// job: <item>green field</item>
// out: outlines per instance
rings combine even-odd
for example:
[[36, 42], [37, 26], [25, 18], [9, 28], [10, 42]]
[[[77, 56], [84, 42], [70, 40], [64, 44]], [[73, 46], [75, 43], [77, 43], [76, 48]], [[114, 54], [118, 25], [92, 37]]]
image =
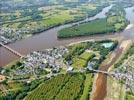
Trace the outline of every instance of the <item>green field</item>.
[[74, 25], [74, 26], [62, 29], [58, 32], [58, 37], [61, 38], [73, 37], [77, 36], [90, 35], [99, 34], [112, 32], [114, 31], [114, 27], [110, 25], [107, 23], [107, 19], [99, 19], [95, 20], [85, 23], [78, 25]]
[[79, 68], [86, 67], [88, 61], [94, 57], [94, 54], [93, 53], [85, 52], [80, 55], [81, 56], [75, 57], [73, 58], [73, 62], [72, 66], [75, 68]]
[[[75, 73], [77, 74], [73, 74], [59, 75], [57, 76], [47, 80], [36, 88], [36, 89], [31, 92], [26, 96], [25, 100], [54, 100], [52, 99], [59, 100], [63, 100], [64, 97], [64, 100], [72, 100], [80, 98], [80, 96], [81, 96], [83, 92], [82, 92], [84, 87], [85, 75], [83, 74]], [[90, 85], [91, 80], [87, 82], [89, 82]]]
[[77, 69], [81, 68], [86, 67], [87, 61], [86, 60], [75, 57], [74, 59], [73, 57], [73, 64], [71, 65], [72, 67]]
[[134, 100], [134, 95], [127, 94], [126, 100]]
[[92, 74], [86, 74], [86, 78], [84, 84], [84, 88], [82, 96], [81, 95], [80, 100], [85, 100], [89, 99], [89, 93], [92, 89]]
[[47, 80], [40, 85], [35, 89], [29, 93], [28, 94], [25, 98], [25, 100], [55, 100], [53, 99], [58, 100], [76, 100], [74, 99], [87, 100], [83, 98], [88, 98], [89, 95], [87, 94], [91, 91], [92, 79], [92, 74], [87, 74], [73, 73], [75, 74], [71, 74], [59, 75], [57, 76]]
[[98, 19], [93, 20], [88, 22], [82, 23], [75, 25], [74, 25], [70, 27], [64, 28], [58, 31], [58, 36], [56, 37], [61, 38], [66, 38], [80, 36], [85, 36], [89, 35], [102, 34], [114, 32], [118, 32], [122, 30], [127, 26], [128, 22], [124, 16], [125, 16], [125, 12], [123, 7], [121, 6], [120, 8], [118, 5], [114, 5], [107, 14], [107, 17], [106, 18]]
[[38, 22], [42, 24], [40, 25], [48, 26], [52, 26], [58, 24], [62, 24], [67, 21], [73, 20], [75, 18], [71, 15], [70, 15], [68, 11], [66, 11], [62, 12], [64, 11], [60, 12], [60, 14], [56, 14], [51, 16], [52, 17], [47, 17], [49, 18], [45, 19]]
[[87, 61], [91, 59], [92, 57], [93, 59], [94, 54], [89, 52], [85, 52], [83, 53], [78, 57]]

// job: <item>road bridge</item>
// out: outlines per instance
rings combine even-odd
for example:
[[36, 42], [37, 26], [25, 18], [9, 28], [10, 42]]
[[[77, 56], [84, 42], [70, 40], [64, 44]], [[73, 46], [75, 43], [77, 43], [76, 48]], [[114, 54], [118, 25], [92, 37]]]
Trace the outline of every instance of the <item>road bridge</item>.
[[124, 74], [126, 73], [121, 73], [109, 72], [100, 70], [96, 70], [92, 69], [91, 71], [93, 71], [97, 73], [101, 73], [104, 74], [114, 77], [120, 80], [125, 79], [123, 80], [128, 80], [134, 83], [134, 74], [126, 74], [128, 73]]
[[25, 56], [20, 53], [14, 50], [8, 46], [7, 46], [0, 42], [0, 45], [4, 47], [4, 48], [8, 50], [14, 54], [22, 58], [23, 57]]

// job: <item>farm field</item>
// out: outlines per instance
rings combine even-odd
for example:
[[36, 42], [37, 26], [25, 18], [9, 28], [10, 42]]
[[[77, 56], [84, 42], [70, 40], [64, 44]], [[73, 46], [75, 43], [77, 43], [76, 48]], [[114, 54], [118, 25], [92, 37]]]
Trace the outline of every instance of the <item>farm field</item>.
[[74, 25], [70, 27], [64, 28], [60, 30], [59, 31], [57, 37], [60, 38], [68, 38], [70, 37], [85, 36], [89, 35], [104, 34], [118, 32], [122, 31], [126, 26], [127, 26], [128, 22], [124, 16], [125, 16], [125, 12], [123, 8], [121, 7], [123, 6], [119, 7], [118, 5], [114, 5], [107, 14], [107, 17], [105, 18], [97, 19], [90, 21]]
[[83, 53], [79, 56], [78, 57], [74, 57], [73, 60], [74, 63], [71, 65], [75, 68], [79, 68], [86, 67], [87, 64], [89, 60], [93, 58], [95, 55], [93, 53], [85, 52]]
[[134, 30], [134, 0], [0, 0], [0, 100], [90, 100], [134, 100]]
[[134, 95], [129, 94], [128, 93], [126, 98], [128, 98], [125, 100], [134, 100]]
[[115, 27], [109, 26], [108, 25], [106, 19], [99, 19], [89, 22], [78, 25], [72, 27], [66, 28], [63, 29], [58, 32], [58, 37], [60, 38], [64, 38], [78, 36], [91, 35], [104, 33], [108, 32], [106, 33], [113, 31], [113, 28]]
[[[3, 85], [6, 90], [6, 92], [4, 95], [4, 91], [0, 91], [1, 95], [1, 97], [5, 99], [9, 98], [18, 99], [24, 99], [28, 100], [30, 99], [34, 100], [38, 100], [46, 98], [50, 100], [54, 99], [58, 100], [62, 100], [64, 96], [67, 100], [73, 100], [79, 98], [77, 99], [83, 100], [84, 98], [88, 98], [90, 94], [92, 83], [93, 74], [88, 70], [89, 68], [98, 69], [99, 66], [102, 61], [104, 61], [105, 57], [117, 46], [118, 42], [113, 40], [102, 40], [100, 41], [88, 41], [66, 45], [65, 47], [61, 47], [49, 49], [44, 49], [46, 50], [36, 52], [36, 51], [32, 52], [26, 56], [26, 57], [19, 60], [15, 61], [1, 69], [1, 70], [6, 78], [2, 82]], [[109, 44], [109, 43], [113, 45], [107, 46], [103, 45], [105, 44]], [[34, 67], [29, 65], [34, 64]], [[33, 61], [30, 61], [32, 57]], [[67, 93], [68, 95], [65, 94]]]
[[119, 21], [119, 23], [116, 21], [120, 19], [121, 21], [125, 20], [122, 18], [121, 20], [119, 16], [112, 16], [107, 18], [102, 19], [98, 19], [84, 23], [78, 25], [74, 25], [74, 26], [62, 29], [58, 32], [58, 38], [66, 38], [80, 36], [94, 35], [97, 34], [104, 34], [111, 33], [119, 31], [123, 29], [125, 25], [125, 22], [120, 23]]
[[11, 11], [6, 11], [2, 10], [0, 14], [1, 19], [0, 20], [0, 24], [2, 32], [1, 35], [4, 38], [5, 42], [9, 43], [12, 42], [26, 38], [27, 38], [35, 34], [37, 34], [47, 30], [51, 28], [57, 27], [57, 26], [66, 24], [71, 23], [77, 22], [82, 20], [85, 19], [86, 16], [90, 17], [94, 16], [98, 13], [102, 11], [103, 8], [109, 6], [108, 4], [102, 4], [104, 3], [99, 4], [95, 3], [81, 3], [79, 4], [75, 3], [72, 5], [68, 4], [64, 3], [66, 4], [56, 4], [44, 6], [38, 6], [30, 7], [15, 9], [11, 9]]
[[[47, 80], [36, 88], [36, 89], [29, 93], [28, 94], [25, 98], [25, 100], [45, 100], [45, 98], [47, 98], [46, 100], [50, 100], [54, 99], [59, 100], [63, 100], [63, 97], [66, 100], [70, 100], [79, 99], [83, 93], [83, 89], [84, 91], [84, 95], [89, 96], [85, 94], [88, 92], [89, 92], [90, 89], [84, 89], [89, 87], [87, 85], [91, 86], [90, 85], [92, 81], [91, 77], [90, 79], [91, 74], [89, 75], [82, 74], [78, 73], [75, 73], [73, 74], [59, 75], [50, 79]], [[89, 80], [87, 79], [88, 77], [89, 79]], [[85, 82], [87, 83], [84, 83]], [[88, 87], [85, 87], [86, 86]]]
[[86, 73], [86, 78], [84, 84], [83, 94], [81, 95], [80, 100], [87, 100], [90, 96], [89, 97], [91, 90], [92, 92], [93, 79], [93, 74], [88, 73], [87, 75]]

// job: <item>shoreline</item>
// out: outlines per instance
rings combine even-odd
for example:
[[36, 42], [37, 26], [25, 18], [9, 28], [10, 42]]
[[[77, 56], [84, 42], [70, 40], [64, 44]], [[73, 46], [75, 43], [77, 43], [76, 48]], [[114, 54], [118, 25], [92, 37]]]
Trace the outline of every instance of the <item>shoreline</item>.
[[[107, 76], [103, 74], [99, 73], [97, 73], [94, 79], [95, 82], [93, 83], [95, 83], [93, 87], [92, 95], [91, 98], [90, 96], [91, 100], [104, 100], [107, 95], [107, 90], [108, 92], [107, 87]], [[99, 68], [102, 70], [110, 71], [109, 70], [111, 69], [118, 59], [120, 59], [121, 55], [122, 57], [122, 52], [124, 52], [126, 48], [128, 48], [132, 42], [133, 41], [127, 40], [126, 40], [119, 41], [122, 43], [119, 43], [117, 47], [114, 51], [109, 54], [109, 56], [112, 56], [110, 60], [111, 61], [106, 64], [104, 62], [105, 62], [110, 58], [108, 58], [105, 60]], [[100, 94], [102, 87], [103, 85], [103, 90], [105, 91], [102, 96], [101, 94]], [[117, 51], [118, 49], [118, 53]], [[104, 66], [103, 64], [104, 63]]]

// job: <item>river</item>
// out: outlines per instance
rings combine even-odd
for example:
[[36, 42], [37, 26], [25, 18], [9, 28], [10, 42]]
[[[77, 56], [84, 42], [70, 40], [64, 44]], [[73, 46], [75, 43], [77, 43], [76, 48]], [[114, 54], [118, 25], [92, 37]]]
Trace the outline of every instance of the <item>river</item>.
[[[122, 47], [124, 44], [125, 43], [126, 45], [126, 41], [124, 40], [134, 40], [134, 12], [132, 11], [134, 8], [134, 7], [129, 8], [125, 9], [127, 14], [126, 13], [126, 17], [130, 22], [130, 23], [123, 32], [120, 33], [123, 38], [119, 43], [118, 47], [110, 54], [109, 55], [108, 59], [101, 64], [99, 68], [100, 70], [107, 71], [117, 60], [121, 55], [123, 52], [124, 49], [125, 51], [125, 46], [124, 48]], [[91, 96], [91, 98], [89, 99], [94, 100], [104, 100], [105, 97], [108, 89], [107, 84], [107, 76], [105, 74], [99, 73], [95, 75], [94, 83], [93, 86], [93, 90]], [[128, 16], [129, 15], [131, 16]]]
[[[134, 7], [130, 7], [125, 9], [126, 11], [126, 17], [130, 22], [130, 23], [127, 27], [123, 32], [113, 34], [105, 35], [90, 36], [80, 37], [68, 39], [63, 39], [61, 40], [57, 39], [57, 31], [62, 28], [65, 27], [70, 26], [73, 24], [64, 25], [51, 29], [47, 31], [45, 31], [39, 34], [29, 38], [18, 41], [17, 41], [14, 43], [8, 45], [8, 46], [21, 53], [24, 55], [25, 55], [33, 51], [37, 51], [42, 50], [48, 48], [50, 48], [62, 45], [66, 45], [70, 43], [86, 40], [90, 40], [93, 39], [98, 40], [112, 38], [119, 38], [123, 37], [125, 39], [129, 39], [134, 40], [134, 13], [133, 11]], [[7, 50], [6, 50], [2, 47], [0, 47], [0, 66], [3, 66], [15, 60], [19, 58], [13, 54]], [[99, 78], [100, 76], [99, 81], [101, 81], [101, 83], [100, 85], [98, 81], [98, 87], [96, 86], [99, 90], [94, 93], [96, 95], [97, 93], [97, 97], [96, 98], [100, 97], [101, 94], [103, 94], [102, 98], [96, 99], [93, 100], [103, 100], [105, 96], [105, 92], [107, 91], [102, 92], [102, 90], [106, 90], [106, 85], [104, 85], [106, 82], [106, 76], [101, 74], [99, 74], [98, 76]], [[106, 17], [105, 14], [106, 13], [108, 12], [111, 7], [111, 6], [104, 8], [100, 13], [95, 16], [84, 20], [85, 21], [92, 20], [98, 18], [102, 18]], [[72, 23], [75, 24], [79, 24], [77, 23]], [[106, 70], [108, 69], [106, 66]], [[84, 22], [82, 21], [81, 21], [79, 22]], [[100, 90], [101, 88], [101, 92]]]
[[[70, 26], [74, 24], [78, 24], [78, 22], [76, 23], [64, 25], [54, 28], [51, 29], [43, 32], [34, 36], [30, 37], [29, 38], [18, 41], [17, 41], [14, 43], [9, 44], [8, 46], [24, 55], [25, 55], [33, 51], [37, 51], [41, 50], [58, 46], [62, 45], [66, 45], [70, 43], [80, 41], [92, 39], [105, 39], [109, 38], [118, 37], [122, 36], [122, 34], [114, 34], [104, 35], [90, 36], [80, 37], [68, 39], [64, 39], [60, 40], [57, 38], [57, 31], [64, 27], [66, 27]], [[6, 48], [0, 47], [0, 66], [3, 66], [15, 60], [19, 58], [7, 50], [4, 49]], [[107, 6], [109, 7], [105, 7], [101, 12], [94, 16], [79, 22], [79, 23], [91, 20], [98, 18], [103, 18], [107, 16], [105, 15], [109, 10], [113, 6]], [[131, 24], [134, 22], [134, 17], [133, 19], [134, 13], [133, 15], [132, 11], [134, 8], [134, 7], [131, 7], [126, 9], [127, 14], [126, 15], [127, 19], [130, 20]], [[123, 34], [124, 35], [125, 35], [129, 33], [133, 33], [134, 31], [133, 25], [131, 25], [131, 27], [122, 32]], [[127, 37], [129, 38], [128, 35]], [[132, 37], [131, 35], [130, 38]]]
[[[9, 44], [8, 46], [24, 55], [25, 55], [33, 51], [44, 50], [42, 49], [51, 48], [57, 46], [64, 45], [74, 42], [82, 40], [88, 39], [88, 37], [79, 38], [65, 39], [59, 40], [57, 37], [57, 31], [63, 28], [63, 27], [67, 27], [75, 24], [81, 23], [83, 22], [92, 20], [98, 18], [102, 18], [106, 17], [105, 14], [106, 13], [107, 13], [112, 6], [107, 6], [109, 7], [106, 7], [99, 13], [93, 17], [88, 18], [82, 21], [71, 24], [64, 25], [48, 30], [36, 35], [29, 38], [18, 41], [17, 41], [14, 43]], [[0, 48], [0, 66], [3, 66], [13, 61], [14, 60], [18, 59], [18, 57], [7, 50], [5, 48], [1, 47]]]

